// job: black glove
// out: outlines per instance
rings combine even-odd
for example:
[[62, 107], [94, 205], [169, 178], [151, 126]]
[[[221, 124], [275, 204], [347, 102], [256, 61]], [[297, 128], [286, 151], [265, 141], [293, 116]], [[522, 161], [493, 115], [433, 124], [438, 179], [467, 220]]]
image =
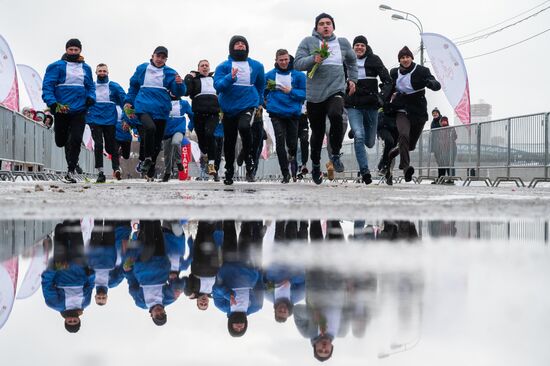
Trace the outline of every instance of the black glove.
[[348, 133], [348, 138], [350, 139], [354, 139], [354, 133], [352, 129], [350, 129], [350, 131]]
[[440, 89], [441, 87], [440, 83], [436, 80], [432, 79], [428, 79], [426, 83], [426, 87], [434, 91], [436, 91]]
[[95, 100], [93, 98], [89, 97], [87, 97], [85, 103], [86, 107], [90, 107], [95, 104]]

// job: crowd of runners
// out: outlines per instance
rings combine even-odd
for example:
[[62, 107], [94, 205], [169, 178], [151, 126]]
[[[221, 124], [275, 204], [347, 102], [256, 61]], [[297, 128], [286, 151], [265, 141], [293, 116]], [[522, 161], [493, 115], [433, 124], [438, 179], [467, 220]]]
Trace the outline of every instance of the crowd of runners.
[[[362, 35], [356, 36], [351, 44], [346, 38], [335, 36], [335, 21], [329, 14], [323, 13], [316, 17], [312, 35], [302, 40], [293, 56], [285, 48], [275, 51], [275, 67], [266, 73], [263, 64], [249, 57], [249, 45], [246, 37], [235, 35], [230, 39], [227, 59], [212, 70], [209, 60], [200, 60], [196, 69], [183, 77], [167, 64], [168, 48], [161, 46], [156, 47], [149, 61], [138, 66], [130, 80], [127, 92], [109, 77], [108, 65], [101, 63], [96, 67], [94, 82], [92, 69], [81, 56], [82, 44], [78, 39], [70, 39], [66, 44], [66, 51], [62, 58], [48, 66], [43, 83], [43, 99], [55, 117], [54, 127], [56, 144], [65, 149], [68, 170], [64, 181], [75, 184], [82, 138], [86, 124], [90, 126], [95, 148], [95, 166], [98, 171], [97, 183], [106, 182], [103, 166], [104, 151], [111, 156], [113, 178], [121, 180], [120, 158], [129, 159], [132, 139], [139, 139], [139, 163], [136, 168], [147, 180], [153, 180], [157, 173], [157, 163], [160, 152], [164, 152], [164, 170], [161, 181], [168, 181], [175, 170], [184, 170], [181, 158], [181, 145], [187, 130], [195, 131], [207, 174], [218, 180], [223, 151], [225, 161], [223, 183], [229, 185], [234, 184], [235, 162], [246, 167], [246, 181], [254, 182], [265, 134], [262, 121], [263, 109], [268, 114], [273, 126], [277, 156], [284, 184], [308, 173], [316, 184], [322, 184], [321, 151], [326, 134], [329, 160], [325, 167], [328, 179], [334, 179], [335, 173], [344, 171], [341, 150], [346, 131], [345, 124], [349, 122], [360, 176], [365, 184], [373, 183], [366, 150], [373, 147], [377, 136], [384, 142], [384, 153], [376, 169], [391, 185], [394, 158], [400, 156], [399, 168], [408, 182], [412, 180], [414, 169], [410, 164], [409, 152], [414, 150], [428, 117], [425, 88], [437, 91], [442, 87], [426, 67], [416, 64], [413, 53], [405, 46], [398, 53], [399, 66], [388, 71]], [[307, 167], [309, 154], [311, 158], [311, 172]], [[190, 97], [191, 105], [186, 101], [181, 97]]]

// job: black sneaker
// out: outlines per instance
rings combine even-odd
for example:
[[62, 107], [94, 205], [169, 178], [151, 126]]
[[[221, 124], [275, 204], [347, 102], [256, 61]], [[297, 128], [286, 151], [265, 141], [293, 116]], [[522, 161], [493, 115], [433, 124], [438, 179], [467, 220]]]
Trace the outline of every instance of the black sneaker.
[[253, 172], [251, 171], [252, 172], [247, 172], [246, 174], [246, 178], [247, 182], [255, 182], [255, 177]]
[[232, 185], [233, 183], [234, 182], [232, 177], [230, 177], [226, 176], [223, 181], [224, 184], [227, 185]]
[[313, 165], [312, 170], [312, 178], [314, 182], [314, 183], [318, 185], [322, 183], [323, 179], [322, 174], [320, 169], [320, 165]]
[[283, 178], [281, 182], [281, 183], [286, 184], [290, 182], [290, 179], [291, 177], [289, 173], [285, 173], [284, 175], [283, 173]]
[[372, 183], [372, 177], [370, 171], [365, 172], [367, 173], [362, 174], [362, 179], [365, 184], [368, 185]]
[[153, 164], [152, 160], [150, 158], [146, 158], [141, 164], [140, 171], [143, 173], [147, 174], [149, 170]]
[[75, 172], [78, 174], [83, 174], [83, 170], [82, 169], [79, 165], [78, 162], [75, 168]]
[[67, 172], [67, 173], [64, 178], [64, 181], [67, 183], [77, 183], [76, 179], [74, 177], [74, 172]]
[[309, 172], [306, 165], [302, 165], [300, 169], [302, 175], [305, 175], [309, 173]]
[[170, 180], [171, 176], [171, 174], [170, 173], [166, 173], [163, 175], [162, 182], [168, 182]]
[[104, 173], [105, 172], [100, 171], [97, 178], [96, 183], [105, 183], [106, 181], [106, 177]]
[[386, 171], [384, 178], [385, 177], [386, 184], [392, 186], [393, 184], [393, 180], [392, 171], [389, 167]]
[[414, 167], [410, 166], [404, 170], [405, 181], [408, 182], [410, 182], [414, 173]]
[[121, 171], [122, 170], [118, 169], [114, 171], [113, 175], [116, 180], [122, 180], [122, 176]]

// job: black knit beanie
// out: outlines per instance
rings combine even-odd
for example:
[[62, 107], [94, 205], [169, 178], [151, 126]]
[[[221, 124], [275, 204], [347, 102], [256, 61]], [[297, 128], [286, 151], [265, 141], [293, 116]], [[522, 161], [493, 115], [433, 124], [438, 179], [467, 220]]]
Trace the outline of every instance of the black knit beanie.
[[66, 49], [70, 47], [78, 47], [81, 51], [82, 49], [82, 45], [80, 41], [81, 40], [75, 39], [71, 39], [67, 41], [66, 45]]
[[365, 36], [361, 35], [358, 36], [354, 38], [352, 46], [353, 46], [357, 43], [361, 43], [367, 45], [368, 45], [368, 42]]
[[322, 13], [318, 15], [315, 20], [315, 25], [314, 29], [316, 30], [317, 29], [317, 25], [319, 21], [323, 18], [327, 18], [331, 20], [333, 25], [333, 29], [335, 29], [335, 24], [334, 20], [332, 16], [326, 13]]
[[410, 56], [413, 60], [414, 58], [414, 56], [410, 50], [407, 46], [405, 46], [399, 51], [398, 56], [398, 61], [404, 56]]

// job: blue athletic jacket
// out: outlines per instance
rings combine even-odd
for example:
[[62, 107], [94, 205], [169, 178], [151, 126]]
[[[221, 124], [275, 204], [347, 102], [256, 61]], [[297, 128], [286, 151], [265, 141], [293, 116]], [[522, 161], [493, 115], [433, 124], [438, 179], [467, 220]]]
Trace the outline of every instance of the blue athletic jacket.
[[89, 97], [96, 100], [95, 89], [91, 68], [85, 62], [68, 62], [64, 60], [60, 60], [51, 64], [47, 67], [42, 86], [42, 98], [45, 104], [49, 106], [55, 103], [58, 103], [69, 106], [69, 114], [81, 112], [86, 110], [86, 99]]
[[65, 306], [65, 290], [61, 287], [82, 287], [83, 294], [82, 310], [90, 304], [92, 291], [94, 287], [95, 274], [92, 270], [87, 272], [84, 267], [74, 264], [69, 264], [68, 269], [58, 270], [48, 269], [42, 273], [42, 278], [41, 285], [44, 298], [48, 307], [60, 312], [67, 310]]
[[[129, 287], [129, 292], [137, 306], [143, 309], [148, 309], [148, 306], [146, 304], [143, 289], [141, 286], [142, 284], [136, 279], [135, 272], [131, 271], [132, 272], [126, 272], [125, 276], [126, 276]], [[162, 300], [162, 305], [165, 306], [172, 304], [177, 299], [175, 291], [181, 285], [177, 282], [168, 281], [168, 276], [167, 274], [166, 279], [163, 283], [162, 292], [163, 297]]]
[[130, 80], [130, 85], [125, 102], [130, 104], [134, 107], [135, 113], [139, 114], [148, 113], [154, 119], [168, 120], [171, 108], [171, 103], [170, 92], [177, 97], [184, 96], [186, 91], [185, 83], [177, 84], [175, 80], [177, 72], [173, 69], [165, 65], [165, 66], [158, 68], [150, 62], [139, 65]]
[[293, 305], [297, 303], [305, 298], [305, 271], [282, 265], [272, 265], [267, 268], [264, 274], [264, 282], [266, 285], [266, 297], [270, 302], [274, 302], [274, 285], [281, 283], [287, 280], [290, 282], [290, 300]]
[[164, 139], [171, 138], [175, 133], [179, 132], [185, 135], [186, 130], [187, 126], [185, 115], [189, 117], [190, 121], [193, 121], [193, 113], [190, 104], [185, 100], [171, 101], [171, 108], [170, 115], [167, 121], [166, 126], [164, 133]]
[[[248, 109], [255, 108], [263, 104], [263, 96], [265, 85], [265, 78], [263, 65], [257, 61], [250, 58], [246, 61], [238, 62], [234, 61], [230, 55], [226, 61], [217, 66], [214, 76], [214, 86], [218, 94], [218, 98], [221, 109], [223, 113], [229, 116], [234, 116], [243, 111]], [[240, 66], [240, 77], [232, 78], [232, 68]], [[248, 68], [245, 64], [248, 63]]]
[[234, 289], [247, 287], [251, 288], [250, 293], [250, 301], [247, 313], [249, 315], [258, 311], [263, 307], [263, 285], [259, 271], [245, 266], [244, 264], [236, 262], [229, 262], [223, 264], [218, 273], [212, 293], [215, 305], [218, 309], [225, 312], [229, 317], [231, 305], [230, 301], [232, 293], [234, 295]]
[[122, 88], [118, 83], [110, 81], [107, 77], [105, 80], [98, 80], [95, 85], [96, 89], [96, 103], [88, 109], [86, 120], [87, 124], [106, 125], [115, 125], [118, 119], [117, 106], [123, 108], [126, 94]]
[[279, 85], [283, 85], [284, 86], [290, 84], [291, 88], [291, 92], [287, 94], [280, 90], [271, 90], [265, 89], [266, 109], [268, 113], [277, 115], [283, 117], [287, 117], [300, 116], [303, 103], [306, 98], [306, 78], [304, 73], [293, 69], [288, 68], [291, 70], [283, 71], [276, 68], [272, 69], [265, 76], [267, 86], [267, 80], [273, 80]]
[[180, 236], [175, 235], [174, 233], [168, 230], [163, 230], [163, 234], [165, 246], [166, 256], [170, 259], [171, 265], [171, 271], [175, 271], [174, 265], [171, 259], [178, 258], [178, 267], [177, 271], [183, 271], [189, 268], [193, 258], [192, 253], [192, 245], [193, 241], [190, 236], [187, 242], [188, 246], [187, 251], [188, 249], [187, 257], [185, 257], [186, 252], [185, 241], [186, 240], [185, 233]]

